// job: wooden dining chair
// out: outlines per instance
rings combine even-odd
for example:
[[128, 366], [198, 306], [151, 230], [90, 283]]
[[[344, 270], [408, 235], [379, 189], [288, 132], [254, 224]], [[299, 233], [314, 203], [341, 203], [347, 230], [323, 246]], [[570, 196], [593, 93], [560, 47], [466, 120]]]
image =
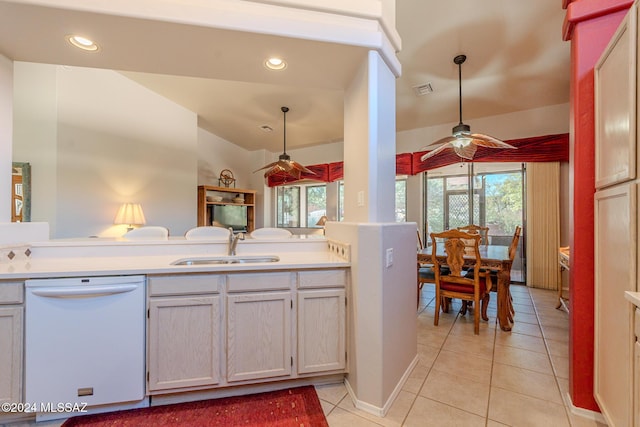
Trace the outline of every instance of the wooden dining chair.
[[[420, 295], [422, 288], [425, 283], [435, 283], [435, 273], [433, 268], [433, 264], [427, 263], [417, 262], [417, 305], [419, 308]], [[417, 231], [417, 248], [419, 252], [424, 249], [419, 228]]]
[[[456, 298], [474, 303], [474, 333], [479, 335], [479, 322], [481, 314], [483, 320], [488, 320], [487, 313], [487, 307], [490, 296], [486, 278], [480, 275], [481, 259], [479, 249], [480, 235], [466, 233], [459, 230], [451, 230], [438, 233], [431, 233], [432, 245], [432, 260], [435, 272], [436, 307], [433, 325], [438, 326], [440, 310], [444, 299], [451, 298]], [[472, 277], [467, 277], [468, 275], [463, 269], [465, 255], [475, 258]], [[446, 255], [446, 263], [437, 258], [436, 240], [442, 240]], [[448, 266], [448, 273], [443, 273], [440, 267], [445, 264]], [[471, 246], [466, 246], [465, 241], [473, 241]]]
[[479, 234], [481, 237], [480, 245], [488, 245], [489, 241], [489, 237], [488, 235], [489, 231], [489, 227], [484, 227], [472, 224], [460, 227], [457, 227], [458, 230], [466, 232], [472, 234]]
[[[513, 263], [516, 254], [521, 233], [521, 226], [516, 226], [512, 240], [509, 246], [508, 256], [511, 262]], [[491, 289], [493, 291], [497, 291], [498, 275], [498, 270], [491, 270], [490, 273], [493, 286]]]
[[[470, 224], [462, 227], [457, 227], [457, 231], [458, 230], [472, 234], [478, 234], [481, 238], [480, 245], [488, 245], [489, 241], [489, 227], [485, 227], [473, 224]], [[484, 268], [481, 268], [480, 271], [481, 280], [486, 280], [488, 289], [492, 289], [493, 284], [488, 282], [491, 280], [490, 271]], [[461, 314], [466, 314], [467, 308], [471, 303], [467, 301], [463, 301], [461, 310]], [[467, 271], [467, 277], [473, 277], [473, 271]], [[468, 247], [473, 243], [469, 241], [465, 241]]]
[[[512, 265], [516, 255], [520, 237], [522, 228], [520, 226], [516, 226], [512, 240], [509, 247], [508, 255]], [[509, 287], [507, 287], [508, 295], [507, 293], [508, 312], [507, 310], [509, 321], [513, 322], [513, 318], [515, 311], [513, 306], [512, 297], [509, 290]], [[492, 280], [493, 286], [490, 287], [491, 290], [497, 292], [498, 280], [498, 271], [494, 270], [490, 270], [490, 279]]]

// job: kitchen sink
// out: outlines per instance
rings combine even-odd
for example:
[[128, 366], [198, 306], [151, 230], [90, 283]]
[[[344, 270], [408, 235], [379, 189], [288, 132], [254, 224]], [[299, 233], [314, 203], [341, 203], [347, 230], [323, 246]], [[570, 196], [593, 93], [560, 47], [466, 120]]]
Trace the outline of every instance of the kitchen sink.
[[171, 265], [196, 265], [219, 264], [253, 263], [258, 263], [277, 262], [280, 260], [278, 256], [267, 256], [228, 256], [183, 258], [172, 262]]

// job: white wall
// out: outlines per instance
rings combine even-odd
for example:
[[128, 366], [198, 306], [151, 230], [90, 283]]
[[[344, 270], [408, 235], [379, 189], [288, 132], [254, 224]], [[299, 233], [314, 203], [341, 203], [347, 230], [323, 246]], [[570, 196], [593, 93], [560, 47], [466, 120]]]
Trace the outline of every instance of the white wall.
[[[15, 93], [16, 105], [27, 105], [29, 97], [38, 97], [40, 105], [47, 104], [44, 115], [47, 125], [41, 131], [55, 132], [55, 135], [39, 135], [43, 140], [55, 145], [56, 163], [55, 168], [47, 169], [47, 176], [39, 175], [40, 169], [34, 163], [32, 187], [37, 195], [43, 185], [53, 195], [55, 218], [41, 218], [42, 212], [35, 209], [39, 202], [34, 200], [33, 216], [39, 220], [49, 220], [52, 224], [52, 237], [120, 236], [125, 232], [125, 226], [113, 226], [113, 219], [120, 204], [126, 202], [137, 202], [142, 204], [148, 225], [160, 225], [168, 227], [171, 235], [180, 235], [196, 224], [197, 150], [197, 118], [195, 114], [152, 92], [114, 71], [24, 63], [16, 70], [17, 74], [25, 67], [38, 67], [42, 73], [55, 76], [55, 90], [35, 94], [22, 85], [27, 83], [18, 78]], [[14, 146], [21, 147], [31, 133], [25, 129], [41, 126], [37, 116], [24, 117], [22, 109], [16, 109]], [[31, 150], [21, 148], [17, 150], [24, 162], [40, 156], [32, 145]], [[50, 97], [55, 97], [56, 126], [50, 125], [49, 108]], [[44, 211], [50, 211], [52, 207], [46, 206]]]
[[31, 220], [50, 223], [50, 233], [55, 236], [57, 220], [57, 180], [58, 146], [57, 133], [58, 122], [57, 99], [57, 66], [51, 65], [14, 62], [14, 86], [16, 94], [14, 101], [14, 137], [13, 161], [30, 163], [32, 176]]
[[251, 174], [248, 165], [251, 160], [251, 152], [225, 140], [199, 127], [198, 132], [198, 185], [205, 185], [222, 186], [218, 180], [220, 173], [223, 169], [227, 169], [231, 170], [236, 180], [235, 187], [245, 189], [252, 189]]
[[13, 108], [12, 104], [13, 98], [13, 62], [0, 54], [0, 223], [11, 221], [11, 174], [12, 152], [12, 115]]

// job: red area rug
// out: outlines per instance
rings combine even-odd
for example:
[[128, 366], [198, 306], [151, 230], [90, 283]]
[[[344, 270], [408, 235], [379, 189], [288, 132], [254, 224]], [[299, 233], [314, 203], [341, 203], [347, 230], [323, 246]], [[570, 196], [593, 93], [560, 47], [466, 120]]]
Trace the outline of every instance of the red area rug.
[[183, 426], [230, 426], [329, 427], [313, 385], [301, 387], [251, 395], [151, 407], [146, 408], [72, 417], [63, 423], [62, 427], [85, 426], [100, 427], [125, 426], [129, 427], [178, 425]]

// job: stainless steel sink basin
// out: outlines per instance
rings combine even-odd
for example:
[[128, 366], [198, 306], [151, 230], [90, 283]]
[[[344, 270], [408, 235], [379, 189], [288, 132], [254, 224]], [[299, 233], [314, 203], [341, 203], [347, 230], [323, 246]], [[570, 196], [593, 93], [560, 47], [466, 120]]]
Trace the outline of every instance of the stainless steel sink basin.
[[221, 256], [217, 257], [205, 257], [183, 258], [172, 262], [171, 265], [196, 265], [219, 264], [251, 263], [258, 263], [277, 262], [280, 260], [278, 256]]

